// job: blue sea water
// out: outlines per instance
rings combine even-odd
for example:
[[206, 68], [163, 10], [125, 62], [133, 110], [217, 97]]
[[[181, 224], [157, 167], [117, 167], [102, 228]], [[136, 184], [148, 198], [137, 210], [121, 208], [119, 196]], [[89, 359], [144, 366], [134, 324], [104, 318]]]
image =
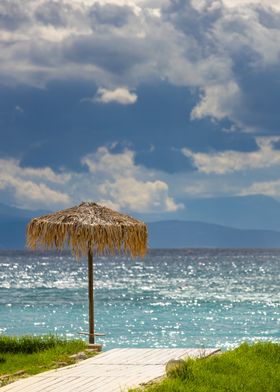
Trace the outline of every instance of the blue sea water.
[[[96, 330], [107, 335], [97, 340], [107, 349], [117, 347], [216, 347], [227, 348], [234, 347], [243, 341], [268, 340], [280, 343], [280, 250], [155, 250], [150, 252], [144, 260], [132, 260], [126, 257], [99, 257], [94, 260], [95, 288], [95, 310]], [[88, 330], [87, 276], [87, 260], [75, 261], [69, 253], [58, 254], [3, 251], [0, 254], [0, 334], [12, 335], [53, 333], [69, 337], [79, 337], [78, 333]]]

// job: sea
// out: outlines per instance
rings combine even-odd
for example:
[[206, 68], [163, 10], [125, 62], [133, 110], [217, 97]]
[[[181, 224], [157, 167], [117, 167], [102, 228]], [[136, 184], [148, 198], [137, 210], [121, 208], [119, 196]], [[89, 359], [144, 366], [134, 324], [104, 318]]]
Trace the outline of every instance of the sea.
[[[237, 346], [242, 342], [269, 341], [280, 342], [280, 250], [266, 250], [179, 249], [175, 250], [151, 250], [144, 259], [131, 259], [125, 256], [107, 257], [95, 257], [94, 262], [95, 330], [106, 335], [96, 338], [97, 342], [103, 344], [103, 350], [119, 347], [182, 347], [197, 348], [218, 347], [222, 349], [229, 349]], [[68, 338], [86, 338], [88, 327], [87, 260], [76, 261], [69, 253], [36, 253], [25, 251], [0, 251], [0, 335], [29, 335], [54, 334]]]

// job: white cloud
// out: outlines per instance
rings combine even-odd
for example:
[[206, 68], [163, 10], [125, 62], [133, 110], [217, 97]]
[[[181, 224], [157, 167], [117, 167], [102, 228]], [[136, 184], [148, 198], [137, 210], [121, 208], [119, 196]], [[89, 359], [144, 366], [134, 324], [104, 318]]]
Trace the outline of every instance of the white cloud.
[[242, 7], [250, 5], [260, 5], [260, 4], [267, 7], [271, 7], [276, 10], [279, 11], [280, 11], [280, 5], [278, 0], [222, 0], [222, 1], [227, 7], [234, 8]]
[[19, 206], [34, 209], [42, 206], [50, 208], [59, 205], [65, 205], [70, 202], [70, 198], [68, 194], [62, 191], [50, 187], [49, 182], [60, 186], [70, 180], [70, 174], [62, 173], [55, 173], [51, 168], [22, 168], [18, 160], [8, 159], [0, 159], [0, 189], [10, 191], [10, 195]]
[[63, 173], [56, 173], [49, 167], [40, 168], [24, 167], [20, 167], [20, 161], [15, 159], [0, 159], [1, 174], [7, 174], [14, 177], [18, 176], [28, 178], [36, 178], [53, 183], [62, 184], [70, 180], [72, 174], [61, 172]]
[[[24, 8], [18, 0], [6, 0], [1, 3], [3, 13], [6, 17], [0, 28], [0, 46], [2, 57], [0, 68], [0, 82], [7, 84], [23, 83], [44, 87], [48, 81], [60, 79], [65, 80], [80, 79], [94, 82], [97, 86], [101, 86], [96, 97], [87, 100], [96, 99], [103, 103], [116, 102], [126, 105], [136, 103], [137, 95], [130, 88], [156, 80], [165, 80], [176, 85], [198, 88], [202, 92], [200, 101], [195, 106], [192, 112], [192, 118], [198, 119], [208, 116], [219, 119], [227, 117], [238, 124], [242, 123], [239, 111], [243, 91], [240, 75], [243, 71], [236, 66], [236, 59], [244, 57], [244, 53], [249, 54], [249, 59], [246, 58], [246, 67], [257, 73], [264, 70], [268, 66], [278, 66], [280, 50], [278, 43], [280, 39], [280, 28], [275, 24], [270, 26], [269, 18], [274, 17], [280, 8], [278, 0], [193, 0], [182, 2], [167, 0], [67, 0], [55, 3], [45, 0], [31, 0], [24, 2]], [[266, 24], [261, 21], [260, 12], [265, 12], [268, 16]], [[127, 86], [113, 89], [110, 86]], [[95, 14], [94, 24], [92, 18]]]
[[95, 173], [101, 173], [106, 174], [113, 178], [121, 176], [127, 177], [131, 177], [137, 174], [139, 170], [137, 166], [134, 163], [134, 152], [126, 149], [122, 153], [114, 154], [106, 147], [100, 147], [95, 153], [88, 155], [82, 159], [82, 163], [88, 166], [90, 172]]
[[93, 154], [86, 156], [82, 161], [89, 169], [92, 176], [95, 180], [95, 190], [101, 202], [114, 206], [118, 209], [144, 213], [145, 212], [168, 212], [175, 211], [183, 206], [176, 204], [172, 197], [169, 196], [169, 190], [168, 186], [164, 181], [152, 178], [156, 174], [134, 163], [134, 152], [130, 150], [126, 150], [121, 153], [113, 154], [107, 147], [101, 147]]
[[203, 195], [204, 196], [208, 196], [209, 194], [210, 188], [206, 181], [200, 182], [202, 181], [196, 181], [193, 183], [188, 183], [184, 188], [184, 192], [189, 196], [199, 196]]
[[220, 153], [203, 155], [203, 159], [196, 156], [196, 162], [199, 170], [186, 173], [178, 173], [170, 174], [145, 168], [135, 163], [135, 152], [129, 149], [114, 154], [108, 147], [101, 147], [95, 152], [83, 158], [82, 162], [88, 170], [79, 172], [55, 172], [49, 168], [22, 168], [17, 160], [0, 160], [0, 192], [1, 202], [12, 204], [31, 209], [43, 208], [53, 210], [77, 204], [84, 200], [92, 200], [108, 206], [114, 209], [129, 213], [158, 213], [162, 214], [175, 213], [178, 218], [184, 206], [176, 200], [186, 197], [194, 197], [198, 198], [224, 196], [262, 194], [280, 199], [280, 181], [277, 173], [280, 166], [280, 151], [273, 149], [273, 144], [280, 138], [259, 138], [257, 142], [259, 146], [259, 151], [246, 153], [230, 151], [224, 155]]
[[43, 208], [54, 209], [68, 206], [79, 203], [83, 200], [93, 200], [123, 211], [144, 213], [151, 212], [172, 212], [184, 207], [176, 203], [169, 193], [169, 185], [161, 178], [161, 173], [152, 171], [135, 164], [135, 153], [127, 149], [120, 153], [113, 153], [108, 147], [100, 147], [95, 153], [85, 156], [81, 162], [89, 169], [85, 172], [54, 172], [50, 167], [39, 168], [21, 167], [19, 160], [7, 159], [0, 159], [0, 188], [2, 199], [8, 195], [9, 203], [30, 209]]
[[[132, 90], [142, 84], [162, 80], [175, 85], [190, 88], [202, 92], [191, 113], [194, 120], [207, 116], [219, 120], [229, 117], [238, 127], [231, 126], [231, 130], [239, 129], [247, 122], [241, 118], [244, 103], [245, 85], [248, 91], [253, 90], [251, 76], [255, 74], [254, 98], [265, 95], [257, 83], [265, 83], [270, 69], [279, 69], [279, 52], [280, 30], [278, 19], [280, 9], [279, 0], [193, 0], [187, 1], [151, 0], [67, 0], [55, 3], [56, 16], [50, 12], [38, 19], [38, 8], [44, 5], [46, 13], [51, 2], [44, 0], [29, 0], [24, 2], [24, 8], [18, 0], [2, 0], [0, 8], [7, 17], [0, 26], [0, 47], [1, 51], [0, 82], [4, 84], [28, 84], [44, 87], [51, 80], [86, 80], [100, 87], [96, 96], [85, 100], [98, 100], [103, 103], [117, 102], [124, 105], [135, 104], [138, 95]], [[56, 172], [49, 168], [22, 168], [18, 161], [9, 162], [1, 161], [1, 172], [7, 171], [10, 180], [0, 182], [0, 189], [9, 186], [15, 191], [16, 200], [29, 205], [37, 199], [42, 205], [49, 200], [49, 205], [84, 198], [104, 200], [117, 208], [146, 211], [156, 209], [163, 211], [172, 211], [181, 207], [173, 200], [175, 175], [168, 180], [161, 173], [151, 172], [135, 164], [134, 151], [127, 150], [120, 154], [114, 154], [104, 147], [82, 160], [89, 167], [90, 173], [74, 173]], [[185, 148], [182, 153], [192, 159], [200, 174], [217, 175], [279, 166], [279, 151], [273, 148], [274, 139], [257, 138], [259, 150], [252, 152], [230, 151], [206, 153], [197, 153]], [[125, 19], [125, 23], [108, 23], [115, 18], [107, 18], [107, 23], [99, 23], [97, 17], [92, 24], [91, 13], [93, 4], [112, 5], [131, 7], [131, 15]], [[254, 192], [262, 188], [265, 193], [277, 188], [274, 182], [262, 181], [242, 188]], [[205, 187], [194, 181], [186, 190], [189, 194], [209, 193], [210, 185]], [[265, 108], [271, 120], [278, 109], [276, 104]], [[267, 79], [275, 81], [279, 74], [275, 73]], [[263, 109], [260, 100], [256, 99], [259, 110]], [[22, 109], [19, 105], [14, 109], [20, 114]], [[249, 106], [255, 108], [254, 102], [249, 99]], [[258, 80], [259, 71], [265, 77]], [[21, 181], [30, 184], [26, 189]], [[261, 18], [262, 12], [265, 16], [263, 22]], [[81, 191], [80, 182], [85, 186]], [[241, 192], [237, 186], [235, 192]]]
[[115, 102], [124, 105], [128, 105], [136, 103], [137, 99], [137, 95], [135, 93], [131, 92], [125, 87], [120, 87], [113, 90], [111, 90], [103, 88], [99, 88], [95, 97], [91, 100], [103, 103], [105, 104]]
[[209, 116], [214, 118], [220, 120], [226, 117], [231, 118], [235, 108], [236, 104], [241, 98], [241, 92], [238, 85], [235, 82], [231, 81], [224, 84], [218, 85], [208, 86], [204, 88], [204, 92], [199, 103], [194, 107], [191, 113], [191, 117], [194, 119], [200, 119], [204, 117]]
[[1, 181], [8, 186], [13, 188], [15, 192], [16, 199], [21, 201], [30, 206], [34, 207], [33, 202], [38, 203], [37, 205], [41, 205], [41, 203], [46, 206], [50, 206], [58, 204], [66, 204], [71, 200], [67, 194], [54, 190], [50, 188], [45, 184], [41, 182], [37, 183], [33, 181], [18, 178], [14, 178], [10, 176], [2, 176]]
[[74, 3], [83, 5], [85, 4], [89, 6], [90, 6], [96, 3], [104, 5], [105, 4], [113, 4], [121, 6], [126, 5], [137, 8], [137, 4], [143, 4], [143, 0], [64, 0], [64, 1], [69, 3], [70, 4]]
[[211, 12], [221, 8], [222, 4], [223, 3], [219, 0], [191, 0], [191, 5], [192, 3], [193, 8], [200, 12]]
[[272, 17], [275, 15], [273, 9], [267, 5], [259, 1], [254, 4], [248, 4], [244, 6], [236, 7], [225, 9], [224, 16], [218, 19], [213, 27], [212, 35], [217, 41], [217, 45], [227, 53], [227, 57], [232, 59], [241, 52], [247, 49], [247, 51], [255, 54], [255, 58], [252, 58], [250, 65], [255, 71], [263, 66], [274, 65], [278, 64], [280, 50], [276, 43], [279, 39], [280, 35], [280, 29], [273, 26], [267, 26], [260, 22], [260, 13], [265, 12]]
[[239, 194], [242, 196], [249, 195], [255, 195], [260, 194], [273, 197], [278, 198], [280, 197], [280, 180], [275, 180], [271, 181], [255, 182], [253, 184], [246, 188], [241, 190]]
[[128, 178], [118, 178], [111, 182], [107, 181], [100, 185], [99, 190], [104, 199], [106, 204], [108, 199], [109, 203], [113, 201], [114, 205], [121, 209], [127, 209], [132, 211], [144, 213], [151, 212], [170, 212], [175, 211], [180, 207], [174, 201], [173, 199], [168, 196], [168, 186], [165, 182], [157, 180], [153, 181], [142, 181], [132, 177]]
[[258, 169], [280, 165], [280, 150], [273, 149], [273, 144], [279, 140], [279, 137], [260, 137], [255, 140], [260, 148], [256, 151], [250, 152], [226, 151], [215, 153], [203, 153], [199, 152], [197, 153], [193, 152], [189, 149], [185, 148], [182, 149], [182, 153], [187, 157], [191, 159], [200, 172], [207, 173], [224, 174], [243, 170]]

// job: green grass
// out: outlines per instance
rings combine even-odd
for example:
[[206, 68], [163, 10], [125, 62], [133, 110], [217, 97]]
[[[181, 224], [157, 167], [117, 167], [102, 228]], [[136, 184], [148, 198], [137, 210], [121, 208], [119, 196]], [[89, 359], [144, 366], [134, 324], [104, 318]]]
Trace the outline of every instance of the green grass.
[[[26, 336], [20, 337], [14, 337], [0, 336], [0, 386], [12, 381], [13, 381], [20, 376], [23, 377], [36, 374], [47, 370], [56, 368], [67, 364], [71, 364], [75, 362], [70, 356], [71, 355], [85, 350], [87, 346], [85, 342], [81, 340], [69, 340], [63, 339], [50, 335], [51, 336], [37, 337]], [[14, 374], [22, 370], [21, 374]]]
[[[183, 366], [172, 373], [160, 383], [156, 383], [146, 388], [144, 392], [280, 392], [280, 344], [266, 343], [258, 343], [251, 345], [244, 343], [237, 349], [205, 359], [195, 360], [187, 360]], [[130, 391], [142, 391], [143, 389]]]
[[39, 337], [27, 336], [16, 337], [4, 336], [0, 336], [0, 354], [7, 353], [25, 353], [30, 354], [52, 348], [59, 346], [67, 345], [67, 340], [63, 339], [53, 335], [46, 336]]

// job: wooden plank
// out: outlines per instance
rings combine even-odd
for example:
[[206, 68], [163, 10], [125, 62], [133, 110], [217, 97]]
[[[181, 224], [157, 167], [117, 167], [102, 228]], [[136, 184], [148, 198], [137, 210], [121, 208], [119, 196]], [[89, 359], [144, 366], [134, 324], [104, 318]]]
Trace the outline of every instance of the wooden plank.
[[103, 353], [99, 354], [95, 357], [90, 359], [92, 362], [93, 359], [95, 363], [105, 363], [107, 364], [112, 357], [115, 357], [117, 351], [119, 356], [120, 352], [127, 352], [133, 349], [125, 348], [122, 349], [113, 349]]
[[127, 349], [121, 349], [114, 351], [110, 357], [97, 357], [95, 363], [103, 364], [141, 364], [145, 363], [145, 358], [159, 351], [156, 351], [160, 349], [147, 349], [141, 348], [139, 349], [129, 349], [127, 352]]
[[94, 388], [96, 388], [105, 380], [101, 377], [97, 377], [93, 379], [92, 379], [86, 384], [79, 387], [74, 391], [72, 392], [90, 392], [94, 391], [93, 386], [93, 382], [94, 384]]
[[125, 391], [130, 387], [134, 387], [142, 383], [146, 383], [165, 374], [165, 365], [171, 358], [199, 358], [210, 355], [218, 351], [217, 349], [180, 349], [176, 348], [172, 349], [164, 348], [155, 349], [145, 348], [140, 349], [132, 348], [125, 349], [114, 349], [79, 363], [55, 370], [49, 371], [26, 379], [20, 380], [14, 383], [1, 388], [1, 392], [98, 392], [116, 392]]
[[[62, 385], [69, 384], [75, 382], [76, 378], [74, 377], [72, 378], [62, 378], [64, 379], [56, 378], [49, 378], [46, 380], [42, 379], [41, 382], [37, 383], [34, 392], [36, 391], [37, 392], [42, 391], [47, 392], [60, 389], [61, 384]], [[33, 392], [33, 388], [32, 387], [32, 392]]]
[[75, 379], [75, 375], [74, 377], [69, 375], [70, 376], [62, 378], [58, 377], [45, 377], [47, 378], [41, 377], [33, 381], [37, 381], [33, 383], [31, 382], [29, 383], [23, 387], [21, 387], [19, 391], [25, 392], [29, 392], [30, 390], [33, 392], [39, 392], [44, 391], [49, 387], [53, 388], [50, 390], [54, 390], [55, 386], [58, 384], [67, 380], [68, 383], [70, 383]]
[[145, 364], [147, 363], [147, 359], [153, 354], [155, 349], [134, 349], [134, 351], [129, 353], [131, 354], [126, 358], [122, 358], [122, 360], [118, 362], [120, 363], [123, 364], [129, 364], [138, 365]]
[[[95, 332], [94, 331], [94, 336], [106, 336], [106, 334], [105, 333]], [[90, 336], [91, 334], [90, 333], [82, 332], [78, 332], [79, 335], [85, 335]]]
[[112, 391], [112, 389], [117, 388], [120, 381], [124, 382], [123, 381], [123, 378], [116, 376], [117, 377], [112, 377], [106, 378], [106, 380], [103, 379], [103, 382], [96, 386], [95, 387], [94, 392], [103, 392]]
[[152, 364], [163, 365], [169, 360], [173, 358], [175, 358], [175, 356], [179, 354], [175, 353], [173, 349], [170, 350], [166, 349], [153, 349], [155, 350], [149, 352], [149, 355], [144, 357], [144, 361], [143, 362], [148, 365], [148, 364]]
[[133, 349], [125, 348], [123, 349], [115, 349], [111, 350], [107, 353], [102, 354], [97, 356], [91, 359], [96, 363], [105, 364], [114, 364], [123, 363], [123, 361], [127, 361], [127, 359], [135, 355], [138, 355], [142, 349]]
[[[39, 378], [35, 377], [31, 377], [27, 379], [17, 381], [17, 382], [8, 385], [8, 386], [3, 388], [3, 390], [8, 391], [19, 392], [23, 391], [23, 392], [31, 390], [35, 392], [36, 390], [43, 391], [42, 386], [45, 384], [50, 385], [55, 382], [57, 382], [55, 378], [50, 379], [47, 377], [43, 378], [43, 377]], [[7, 387], [11, 387], [8, 389]]]
[[87, 381], [94, 385], [93, 381], [95, 380], [91, 377], [88, 380], [84, 378], [78, 377], [77, 377], [73, 380], [71, 380], [71, 383], [68, 379], [64, 379], [62, 382], [54, 384], [49, 388], [45, 388], [40, 391], [47, 392], [54, 392], [52, 391], [61, 392], [65, 392], [76, 391], [79, 386], [85, 381]]

